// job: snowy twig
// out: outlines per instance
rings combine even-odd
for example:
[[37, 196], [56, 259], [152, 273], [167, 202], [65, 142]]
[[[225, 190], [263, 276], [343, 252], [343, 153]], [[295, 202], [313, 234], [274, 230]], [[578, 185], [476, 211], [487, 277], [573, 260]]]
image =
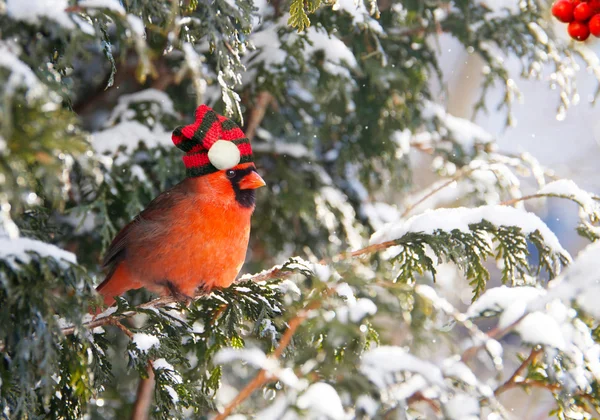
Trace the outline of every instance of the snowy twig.
[[521, 364], [515, 371], [511, 377], [494, 391], [494, 394], [497, 396], [503, 392], [523, 382], [524, 380], [519, 380], [522, 376], [523, 372], [528, 368], [530, 364], [534, 363], [537, 357], [544, 351], [540, 348], [536, 349], [532, 349], [530, 354]]
[[[513, 322], [509, 325], [503, 328], [496, 327], [485, 335], [490, 339], [495, 339], [497, 340], [503, 337], [507, 334], [523, 320], [528, 314], [528, 312], [526, 312]], [[482, 343], [468, 348], [464, 351], [461, 357], [461, 361], [465, 362], [465, 363], [478, 353], [478, 351], [486, 346], [486, 342], [482, 342]]]
[[[296, 316], [289, 321], [288, 328], [281, 338], [280, 342], [271, 357], [276, 360], [280, 358], [284, 351], [290, 343], [297, 329], [309, 315], [311, 311], [317, 309], [321, 306], [323, 301], [326, 296], [332, 293], [333, 289], [327, 288], [325, 292], [325, 296], [312, 302], [295, 315]], [[275, 378], [271, 377], [265, 369], [261, 369], [257, 374], [252, 381], [247, 384], [238, 394], [225, 408], [221, 413], [214, 418], [214, 420], [223, 420], [229, 416], [235, 408], [252, 395], [256, 390]]]
[[461, 178], [467, 175], [480, 168], [468, 167], [464, 170], [460, 170], [451, 178], [446, 182], [438, 187], [432, 190], [420, 199], [406, 208], [402, 214], [400, 218], [405, 218], [414, 208], [425, 201], [438, 192], [451, 185], [457, 181]]

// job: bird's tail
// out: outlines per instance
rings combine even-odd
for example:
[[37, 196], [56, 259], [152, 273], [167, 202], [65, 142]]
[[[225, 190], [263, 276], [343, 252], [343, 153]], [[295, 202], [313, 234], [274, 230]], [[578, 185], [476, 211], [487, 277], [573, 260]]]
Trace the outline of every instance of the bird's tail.
[[121, 295], [129, 290], [138, 288], [142, 286], [137, 281], [133, 281], [127, 268], [124, 263], [120, 263], [115, 270], [108, 274], [106, 278], [96, 289], [97, 292], [103, 296], [105, 306], [111, 306], [115, 301], [115, 297]]

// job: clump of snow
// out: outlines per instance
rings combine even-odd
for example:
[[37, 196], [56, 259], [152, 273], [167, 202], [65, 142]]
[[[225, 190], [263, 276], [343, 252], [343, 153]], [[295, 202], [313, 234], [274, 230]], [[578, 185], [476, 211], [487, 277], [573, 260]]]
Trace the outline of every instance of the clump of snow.
[[360, 208], [361, 213], [368, 219], [369, 223], [376, 231], [387, 223], [397, 222], [401, 218], [401, 214], [395, 206], [381, 202], [364, 202]]
[[247, 348], [243, 349], [227, 348], [219, 351], [214, 358], [214, 363], [219, 364], [226, 364], [236, 360], [242, 360], [258, 368], [264, 368], [273, 361], [268, 359], [264, 352], [257, 348]]
[[[550, 315], [539, 311], [528, 314], [518, 322], [514, 329], [521, 337], [523, 341], [534, 344], [542, 344], [551, 346], [561, 350], [566, 349], [566, 343], [561, 331], [561, 327], [555, 318]], [[519, 317], [515, 317], [511, 312], [507, 310], [500, 319], [499, 324], [499, 328], [505, 328], [517, 321]], [[512, 308], [517, 307], [513, 305]]]
[[478, 381], [476, 377], [469, 367], [461, 361], [459, 356], [455, 356], [444, 360], [442, 364], [442, 371], [445, 377], [454, 378], [459, 380], [470, 386], [476, 387]]
[[[139, 17], [129, 14], [127, 14], [127, 21], [131, 29], [139, 39], [143, 39], [145, 35], [145, 26], [143, 22]], [[138, 42], [140, 41], [135, 41]]]
[[272, 153], [276, 155], [287, 156], [295, 158], [310, 158], [314, 159], [314, 154], [304, 145], [300, 143], [290, 143], [279, 141], [273, 141], [271, 142], [265, 142], [255, 143], [252, 145], [253, 151], [265, 153]]
[[494, 137], [478, 125], [466, 119], [462, 118], [456, 117], [446, 112], [444, 108], [440, 105], [432, 102], [428, 102], [422, 113], [423, 118], [428, 119], [437, 118], [442, 126], [449, 131], [453, 139], [460, 143], [462, 147], [469, 151], [473, 149], [476, 143], [490, 143], [494, 141]]
[[337, 307], [336, 310], [336, 314], [341, 323], [347, 323], [349, 321], [353, 323], [358, 323], [365, 317], [369, 315], [374, 315], [377, 311], [377, 307], [374, 302], [366, 298], [362, 298], [356, 299], [350, 286], [346, 283], [341, 283], [336, 286], [336, 291], [338, 295], [344, 297], [346, 301], [346, 305]]
[[489, 11], [486, 15], [486, 18], [489, 19], [506, 18], [511, 15], [515, 15], [520, 13], [519, 0], [478, 0], [475, 2], [485, 6]]
[[27, 1], [17, 0], [7, 0], [6, 4], [8, 15], [14, 19], [26, 22], [33, 25], [40, 25], [42, 17], [53, 20], [62, 26], [67, 29], [75, 29], [75, 25], [65, 10], [70, 6], [68, 0], [31, 0]]
[[431, 384], [443, 386], [443, 378], [441, 370], [434, 364], [420, 359], [410, 354], [404, 349], [400, 347], [390, 346], [381, 346], [366, 352], [363, 356], [360, 368], [361, 373], [377, 386], [382, 389], [389, 385], [394, 373], [403, 372], [410, 372], [419, 374]]
[[378, 402], [369, 395], [362, 395], [357, 398], [356, 402], [356, 406], [357, 410], [361, 410], [370, 417], [375, 417], [379, 406]]
[[[152, 130], [137, 121], [126, 121], [105, 130], [99, 132], [93, 133], [91, 141], [94, 149], [97, 153], [105, 153], [116, 154], [122, 148], [126, 154], [131, 154], [137, 147], [140, 141], [144, 142], [149, 148], [160, 146], [168, 147], [171, 142], [169, 133], [163, 130], [162, 126], [158, 125]], [[115, 164], [123, 163], [127, 158], [120, 155]]]
[[377, 20], [373, 19], [370, 15], [363, 1], [361, 0], [357, 1], [353, 0], [338, 0], [332, 6], [333, 10], [338, 10], [349, 14], [352, 18], [354, 24], [360, 24], [368, 26], [373, 31], [379, 33], [384, 33], [383, 29]]
[[568, 267], [555, 279], [548, 285], [549, 293], [548, 291], [547, 301], [557, 298], [567, 302], [574, 300], [578, 303], [583, 310], [596, 318], [600, 318], [600, 305], [597, 304], [600, 300], [600, 272], [598, 269], [598, 261], [600, 261], [600, 242], [594, 242], [582, 250], [578, 255], [573, 264]]
[[119, 97], [118, 103], [114, 108], [106, 124], [108, 126], [113, 125], [118, 119], [126, 121], [130, 120], [133, 116], [133, 110], [130, 109], [133, 104], [143, 102], [147, 102], [158, 106], [150, 111], [154, 115], [162, 115], [166, 114], [175, 116], [176, 114], [172, 100], [166, 93], [155, 89], [151, 88], [130, 94], [126, 94]]
[[145, 353], [149, 350], [154, 347], [158, 347], [160, 344], [159, 338], [153, 335], [142, 333], [137, 333], [133, 335], [132, 342], [141, 352]]
[[336, 390], [329, 384], [321, 382], [317, 382], [309, 386], [303, 394], [299, 396], [296, 403], [297, 407], [308, 412], [311, 418], [319, 418], [324, 417], [333, 420], [343, 419], [345, 415], [341, 400]]
[[477, 398], [471, 395], [464, 393], [459, 393], [452, 396], [450, 400], [444, 403], [444, 409], [445, 415], [444, 417], [450, 420], [480, 420], [480, 406]]
[[[267, 70], [274, 73], [284, 71], [282, 66], [288, 56], [284, 48], [289, 48], [299, 40], [299, 34], [286, 32], [280, 38], [279, 33], [287, 28], [287, 21], [290, 15], [286, 15], [271, 25], [252, 33], [249, 41], [259, 50], [257, 54], [252, 55], [252, 63], [262, 63]], [[353, 68], [357, 66], [356, 58], [350, 49], [337, 37], [329, 35], [324, 31], [311, 26], [306, 29], [303, 35], [310, 41], [304, 45], [303, 52], [308, 60], [316, 51], [324, 51], [324, 68], [329, 74], [351, 77], [347, 67]]]
[[[354, 209], [344, 194], [336, 188], [325, 186], [320, 189], [320, 194], [315, 195], [315, 200], [317, 217], [322, 221], [327, 229], [332, 233], [336, 232], [329, 237], [330, 241], [339, 244], [341, 243], [340, 236], [335, 230], [339, 230], [338, 225], [341, 223], [347, 241], [350, 247], [354, 249], [359, 249], [362, 245], [362, 235], [354, 224], [356, 219], [356, 215]], [[331, 209], [337, 210], [339, 215], [332, 211]]]
[[174, 404], [178, 402], [179, 400], [179, 396], [175, 390], [171, 386], [167, 385], [164, 386], [165, 389], [168, 393], [171, 399]]
[[298, 286], [292, 281], [288, 279], [285, 279], [275, 286], [284, 294], [287, 295], [288, 293], [297, 297], [301, 296], [301, 292]]
[[552, 195], [568, 198], [579, 203], [585, 213], [591, 214], [598, 211], [599, 206], [597, 201], [592, 196], [589, 192], [582, 190], [576, 183], [571, 180], [565, 179], [561, 179], [549, 183], [539, 190], [537, 194]]
[[465, 314], [471, 318], [500, 313], [518, 301], [522, 301], [526, 303], [545, 295], [545, 290], [533, 287], [526, 286], [520, 287], [509, 287], [503, 286], [487, 289], [468, 309]]
[[182, 378], [172, 365], [163, 358], [160, 358], [152, 361], [153, 368], [156, 370], [162, 370], [166, 371], [173, 382], [179, 384], [183, 382]]
[[[10, 71], [9, 77], [4, 83], [4, 88], [8, 96], [19, 87], [25, 87], [27, 90], [27, 98], [31, 99], [38, 98], [44, 94], [46, 90], [44, 85], [40, 81], [33, 71], [29, 66], [19, 59], [20, 50], [19, 47], [8, 42], [0, 41], [0, 66]], [[26, 2], [21, 2], [18, 0], [20, 4], [26, 4]]]
[[300, 382], [298, 378], [290, 368], [282, 368], [276, 360], [267, 356], [263, 351], [257, 348], [246, 348], [242, 349], [226, 348], [218, 351], [213, 359], [215, 364], [226, 364], [236, 360], [241, 360], [255, 367], [266, 371], [270, 374], [277, 377], [285, 384], [293, 388], [300, 386]]
[[41, 257], [50, 257], [58, 261], [65, 261], [76, 265], [77, 261], [76, 256], [72, 253], [64, 250], [54, 245], [33, 239], [20, 237], [11, 238], [2, 231], [0, 231], [0, 257], [14, 265], [18, 261], [27, 264], [31, 261], [31, 253], [37, 254]]
[[118, 0], [81, 0], [78, 2], [78, 6], [89, 9], [105, 9], [124, 15], [126, 13], [124, 8]]
[[538, 230], [545, 243], [553, 252], [562, 254], [569, 259], [569, 254], [560, 244], [556, 236], [540, 218], [534, 214], [523, 210], [506, 206], [492, 205], [474, 208], [458, 208], [429, 210], [419, 215], [414, 216], [405, 221], [385, 225], [371, 236], [370, 243], [375, 244], [398, 239], [411, 232], [419, 232], [427, 234], [432, 234], [438, 230], [449, 232], [455, 229], [464, 232], [470, 232], [469, 225], [485, 220], [497, 226], [517, 226], [527, 235]]

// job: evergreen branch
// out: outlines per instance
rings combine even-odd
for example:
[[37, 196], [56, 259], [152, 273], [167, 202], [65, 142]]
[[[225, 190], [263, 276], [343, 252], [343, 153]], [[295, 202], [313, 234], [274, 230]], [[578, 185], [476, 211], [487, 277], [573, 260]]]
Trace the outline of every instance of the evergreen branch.
[[[527, 312], [522, 315], [516, 320], [514, 322], [503, 328], [499, 328], [497, 327], [491, 330], [486, 334], [488, 340], [493, 339], [497, 340], [500, 339], [510, 332], [511, 332], [513, 328], [517, 326], [529, 313]], [[486, 340], [480, 344], [472, 346], [468, 348], [463, 352], [461, 357], [461, 361], [465, 363], [478, 353], [478, 351], [486, 346]]]
[[[272, 354], [272, 358], [276, 360], [280, 358], [283, 353], [290, 343], [297, 329], [309, 315], [311, 311], [319, 308], [322, 304], [325, 298], [331, 294], [335, 289], [327, 288], [324, 296], [320, 299], [315, 300], [308, 305], [299, 312], [289, 322], [288, 328], [282, 337], [277, 347]], [[229, 416], [233, 411], [237, 407], [253, 394], [256, 390], [276, 378], [268, 376], [267, 371], [262, 368], [257, 374], [252, 381], [247, 384], [230, 403], [226, 406], [224, 410], [215, 417], [214, 420], [223, 420]]]
[[[115, 322], [126, 328], [119, 323], [118, 320], [131, 317], [138, 313], [137, 310], [158, 309], [179, 301], [173, 296], [164, 296], [145, 303], [141, 304], [134, 309], [125, 311], [114, 315], [101, 313], [89, 322], [84, 322], [83, 327], [90, 329], [106, 325], [114, 325], [119, 326]], [[253, 275], [247, 276], [243, 276], [238, 280], [257, 282], [263, 282], [275, 279], [284, 279], [290, 276], [296, 272], [285, 269], [283, 265], [278, 265]], [[381, 243], [372, 245], [355, 251], [341, 253], [336, 256], [331, 258], [329, 262], [334, 263], [339, 261], [361, 256], [383, 250], [398, 244], [398, 240], [392, 240]], [[70, 326], [62, 329], [63, 335], [71, 335], [76, 331], [76, 326]], [[207, 295], [199, 293], [193, 299], [201, 299]], [[327, 260], [323, 259], [319, 263], [328, 264]]]

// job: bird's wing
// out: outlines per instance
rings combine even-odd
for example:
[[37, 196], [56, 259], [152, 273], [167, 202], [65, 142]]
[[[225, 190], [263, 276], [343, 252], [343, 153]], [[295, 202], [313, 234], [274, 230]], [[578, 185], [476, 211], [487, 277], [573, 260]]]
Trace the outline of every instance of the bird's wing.
[[141, 227], [148, 222], [157, 222], [163, 219], [170, 217], [169, 210], [175, 207], [178, 202], [186, 197], [189, 193], [189, 188], [186, 182], [184, 181], [172, 188], [162, 193], [149, 203], [149, 205], [118, 233], [109, 246], [105, 254], [102, 264], [102, 269], [111, 268], [107, 278], [109, 278], [119, 262], [125, 258], [127, 246], [131, 239], [139, 237]]

